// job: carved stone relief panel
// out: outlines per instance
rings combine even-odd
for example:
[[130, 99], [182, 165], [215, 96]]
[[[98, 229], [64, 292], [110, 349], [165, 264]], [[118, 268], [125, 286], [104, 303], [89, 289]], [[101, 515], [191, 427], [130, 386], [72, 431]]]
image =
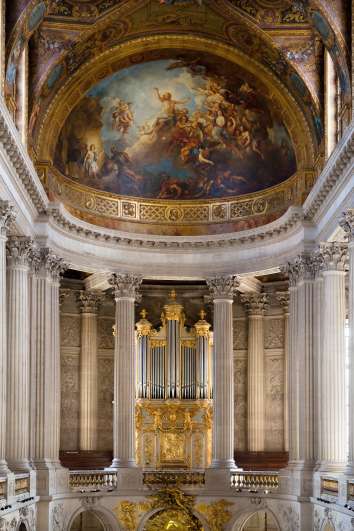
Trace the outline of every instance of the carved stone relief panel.
[[60, 448], [63, 450], [77, 450], [79, 442], [79, 405], [80, 401], [79, 390], [79, 375], [80, 359], [78, 355], [66, 355], [62, 353], [61, 358], [61, 427]]
[[109, 317], [98, 317], [98, 349], [109, 349], [114, 350], [114, 338], [112, 330], [114, 323], [114, 319]]
[[279, 451], [283, 450], [284, 440], [284, 427], [283, 423], [284, 413], [284, 365], [283, 358], [278, 356], [266, 356], [265, 361], [265, 398], [266, 402], [265, 407], [265, 424], [266, 428], [265, 439], [265, 447], [267, 451]]
[[113, 407], [112, 403], [113, 399], [114, 379], [114, 361], [113, 356], [111, 358], [105, 357], [99, 357], [98, 362], [98, 430], [99, 434], [98, 441], [98, 450], [104, 451], [113, 449]]
[[233, 341], [234, 350], [243, 350], [248, 348], [248, 322], [246, 318], [238, 318], [233, 320], [233, 332], [234, 336]]
[[80, 315], [74, 315], [62, 314], [60, 319], [61, 335], [61, 347], [79, 347], [81, 342], [81, 320]]
[[277, 349], [284, 348], [284, 322], [283, 318], [271, 318], [265, 319], [264, 328], [264, 349]]
[[235, 399], [235, 448], [239, 451], [247, 451], [247, 359], [234, 357], [234, 393]]

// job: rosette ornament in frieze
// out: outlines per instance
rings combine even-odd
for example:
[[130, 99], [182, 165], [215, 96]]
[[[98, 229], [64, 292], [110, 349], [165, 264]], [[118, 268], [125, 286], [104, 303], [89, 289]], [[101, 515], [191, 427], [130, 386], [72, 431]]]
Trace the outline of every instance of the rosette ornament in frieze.
[[351, 209], [343, 213], [343, 216], [340, 221], [339, 224], [346, 234], [348, 238], [349, 242], [354, 242], [354, 209]]
[[240, 284], [238, 277], [231, 275], [227, 275], [223, 276], [217, 276], [208, 278], [206, 281], [211, 294], [212, 299], [216, 300], [221, 299], [232, 299], [235, 297], [236, 291]]
[[241, 297], [241, 301], [245, 306], [246, 310], [249, 315], [263, 315], [269, 306], [269, 302], [267, 294], [262, 293], [254, 293], [250, 292], [241, 294], [240, 299]]
[[115, 300], [126, 298], [133, 299], [138, 301], [141, 299], [141, 295], [139, 292], [142, 281], [142, 276], [126, 273], [113, 273], [109, 279], [109, 284], [113, 287]]
[[320, 244], [319, 255], [323, 261], [322, 267], [323, 271], [344, 271], [347, 269], [348, 261], [348, 249], [346, 243], [338, 242], [328, 242]]
[[10, 205], [8, 201], [5, 201], [0, 199], [0, 236], [6, 236], [9, 228], [14, 221], [16, 216], [15, 215], [14, 209], [12, 205]]

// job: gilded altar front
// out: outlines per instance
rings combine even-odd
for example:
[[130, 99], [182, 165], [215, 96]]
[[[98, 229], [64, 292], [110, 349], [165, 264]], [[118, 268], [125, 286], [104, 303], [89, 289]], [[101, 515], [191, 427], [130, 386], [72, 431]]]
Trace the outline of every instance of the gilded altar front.
[[137, 457], [138, 465], [146, 469], [171, 469], [175, 468], [202, 469], [206, 468], [211, 462], [212, 409], [212, 400], [186, 400], [160, 401], [138, 400], [136, 406], [136, 427]]
[[142, 319], [137, 323], [137, 370], [136, 431], [136, 451], [137, 463], [145, 469], [203, 469], [210, 465], [211, 459], [212, 423], [212, 336], [209, 323], [205, 320], [206, 314], [202, 309], [199, 320], [192, 326], [187, 326], [183, 306], [178, 303], [175, 292], [171, 292], [170, 296], [162, 311], [161, 326], [155, 329], [147, 319], [146, 311], [141, 312]]

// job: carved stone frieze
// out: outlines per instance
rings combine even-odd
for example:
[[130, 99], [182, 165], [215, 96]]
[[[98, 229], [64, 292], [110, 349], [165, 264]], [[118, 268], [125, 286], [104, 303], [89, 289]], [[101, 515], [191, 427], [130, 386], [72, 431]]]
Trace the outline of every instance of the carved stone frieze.
[[65, 300], [69, 297], [71, 290], [67, 288], [60, 288], [59, 295], [59, 303], [60, 307], [62, 306]]
[[114, 338], [113, 333], [114, 319], [108, 318], [98, 318], [98, 349], [105, 349], [114, 350]]
[[233, 299], [235, 295], [236, 291], [240, 284], [239, 280], [236, 276], [232, 275], [227, 275], [223, 276], [219, 276], [211, 277], [207, 279], [207, 284], [211, 294], [211, 296], [214, 300], [221, 299]]
[[81, 343], [81, 321], [79, 315], [75, 316], [71, 315], [62, 315], [60, 320], [61, 326], [60, 334], [61, 338], [61, 343], [62, 347], [79, 347]]
[[283, 422], [284, 400], [284, 374], [283, 359], [278, 357], [267, 357], [265, 364], [265, 389], [266, 411], [266, 449], [269, 451], [282, 451], [284, 443], [284, 427]]
[[348, 253], [347, 244], [336, 242], [328, 242], [320, 244], [320, 251], [319, 249], [318, 255], [322, 261], [322, 269], [325, 271], [332, 271], [336, 270], [341, 271], [345, 271], [347, 265]]
[[64, 527], [64, 505], [61, 503], [55, 504], [51, 511], [51, 530], [54, 531], [63, 531]]
[[264, 349], [279, 349], [284, 348], [284, 319], [280, 318], [265, 319], [264, 334]]
[[86, 291], [82, 290], [77, 293], [77, 299], [80, 306], [81, 313], [97, 314], [102, 301], [103, 296], [102, 292], [91, 290]]
[[241, 297], [241, 302], [245, 305], [248, 315], [263, 315], [269, 306], [269, 301], [267, 295], [263, 293], [255, 293], [250, 292], [246, 293], [242, 293], [240, 299]]
[[140, 296], [139, 291], [142, 280], [142, 276], [126, 273], [114, 273], [109, 279], [109, 284], [113, 287], [115, 299], [117, 300], [121, 298], [129, 298], [139, 300]]
[[247, 359], [236, 359], [234, 361], [234, 393], [235, 415], [235, 434], [234, 432], [235, 440], [235, 448], [240, 451], [244, 451], [247, 450]]
[[23, 266], [31, 266], [33, 257], [32, 251], [33, 249], [33, 239], [23, 236], [12, 236], [8, 238], [6, 243], [7, 255], [7, 260], [8, 266], [12, 267]]
[[238, 319], [234, 321], [233, 332], [234, 337], [233, 344], [235, 350], [246, 350], [248, 346], [248, 324], [246, 319]]
[[98, 426], [97, 426], [99, 434], [98, 443], [98, 450], [103, 451], [110, 450], [113, 446], [113, 414], [112, 403], [114, 391], [114, 359], [113, 358], [99, 358], [98, 365], [98, 372], [97, 376], [98, 382]]
[[354, 242], [354, 209], [350, 209], [343, 213], [343, 216], [339, 223], [339, 224], [345, 232], [348, 237], [350, 242]]
[[13, 206], [9, 204], [9, 202], [0, 199], [0, 236], [6, 236], [8, 230], [11, 225], [14, 221], [16, 216], [15, 213]]
[[61, 359], [61, 432], [60, 448], [64, 450], [77, 450], [79, 441], [79, 403], [80, 405], [79, 374], [80, 360], [79, 356], [70, 356], [62, 354]]

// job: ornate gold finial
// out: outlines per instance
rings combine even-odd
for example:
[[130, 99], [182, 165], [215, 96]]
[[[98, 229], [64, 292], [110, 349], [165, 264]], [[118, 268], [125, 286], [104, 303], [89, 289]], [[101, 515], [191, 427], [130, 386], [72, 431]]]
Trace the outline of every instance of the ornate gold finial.
[[205, 320], [206, 315], [207, 315], [204, 309], [201, 309], [199, 313], [199, 315], [201, 319], [201, 320]]
[[169, 298], [172, 300], [176, 300], [176, 296], [177, 296], [175, 289], [172, 289], [169, 295]]
[[152, 324], [146, 319], [147, 315], [147, 309], [143, 308], [140, 313], [141, 319], [136, 323], [136, 327], [138, 332], [138, 337], [151, 335], [152, 329]]
[[200, 319], [197, 323], [194, 324], [197, 336], [201, 336], [208, 337], [210, 332], [210, 328], [211, 326], [205, 319], [206, 315], [207, 315], [204, 309], [201, 309], [199, 313]]
[[148, 314], [146, 309], [144, 308], [143, 308], [140, 313], [140, 317], [141, 315], [142, 319], [146, 319], [146, 318]]

